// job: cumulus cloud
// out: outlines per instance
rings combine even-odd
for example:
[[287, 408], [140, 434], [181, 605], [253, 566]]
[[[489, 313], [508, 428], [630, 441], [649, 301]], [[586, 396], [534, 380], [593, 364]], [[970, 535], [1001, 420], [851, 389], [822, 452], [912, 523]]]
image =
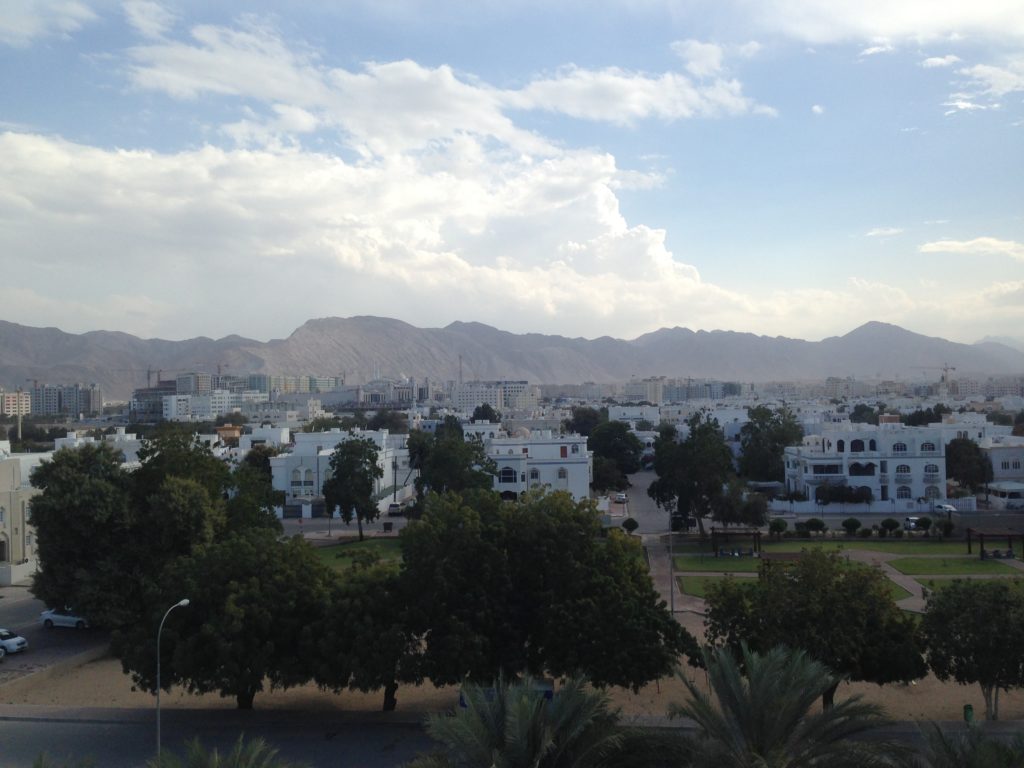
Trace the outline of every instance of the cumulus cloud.
[[990, 254], [1004, 255], [1015, 259], [1024, 261], [1024, 244], [1008, 240], [1002, 240], [992, 237], [978, 237], [968, 241], [946, 240], [934, 241], [920, 245], [919, 250], [924, 253]]
[[950, 54], [942, 57], [929, 57], [921, 61], [920, 65], [924, 68], [937, 68], [948, 67], [955, 63], [959, 62], [962, 60], [955, 55]]
[[969, 77], [973, 85], [979, 92], [996, 98], [1000, 98], [1011, 93], [1024, 91], [1024, 55], [1009, 60], [1004, 67], [988, 65], [977, 65], [960, 69], [959, 73]]
[[864, 57], [893, 52], [895, 49], [893, 45], [886, 40], [878, 40], [872, 45], [861, 49], [860, 56]]
[[0, 13], [0, 43], [15, 47], [25, 47], [42, 38], [55, 36], [62, 37], [70, 35], [86, 24], [95, 20], [97, 16], [85, 3], [78, 0], [6, 0]]
[[713, 76], [719, 73], [722, 68], [723, 50], [719, 45], [692, 40], [674, 42], [671, 49], [684, 60], [686, 70], [695, 77], [702, 78]]
[[811, 112], [816, 115], [823, 115], [825, 111], [825, 107], [818, 104], [814, 104], [811, 108]]
[[865, 233], [865, 237], [891, 237], [900, 234], [904, 231], [902, 228], [892, 227], [878, 227], [872, 229]]

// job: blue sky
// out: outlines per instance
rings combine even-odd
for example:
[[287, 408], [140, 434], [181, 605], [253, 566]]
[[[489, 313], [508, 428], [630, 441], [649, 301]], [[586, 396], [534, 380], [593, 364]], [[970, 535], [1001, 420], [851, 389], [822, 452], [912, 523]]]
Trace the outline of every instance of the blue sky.
[[0, 318], [75, 332], [106, 329], [174, 339], [235, 333], [260, 339], [285, 336], [310, 317], [382, 314], [428, 328], [470, 319], [513, 331], [630, 338], [668, 325], [820, 339], [877, 319], [960, 341], [1024, 334], [1024, 12], [1020, 1], [836, 2], [822, 0], [443, 3], [381, 2], [155, 2], [151, 0], [7, 0], [0, 18], [0, 187]]

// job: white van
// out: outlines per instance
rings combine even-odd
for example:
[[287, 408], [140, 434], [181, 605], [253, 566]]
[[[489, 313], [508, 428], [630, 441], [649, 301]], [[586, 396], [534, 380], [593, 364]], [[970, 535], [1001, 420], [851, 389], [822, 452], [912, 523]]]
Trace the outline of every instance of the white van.
[[918, 517], [906, 517], [904, 521], [903, 526], [904, 531], [912, 531], [917, 529]]

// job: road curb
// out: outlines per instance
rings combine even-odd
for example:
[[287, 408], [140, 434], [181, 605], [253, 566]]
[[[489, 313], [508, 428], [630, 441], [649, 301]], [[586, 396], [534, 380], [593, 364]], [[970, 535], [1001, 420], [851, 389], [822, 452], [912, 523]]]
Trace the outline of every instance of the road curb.
[[39, 669], [5, 682], [0, 682], [0, 691], [9, 696], [21, 694], [36, 684], [62, 674], [68, 671], [105, 657], [110, 654], [109, 644], [103, 644], [60, 660], [42, 669]]

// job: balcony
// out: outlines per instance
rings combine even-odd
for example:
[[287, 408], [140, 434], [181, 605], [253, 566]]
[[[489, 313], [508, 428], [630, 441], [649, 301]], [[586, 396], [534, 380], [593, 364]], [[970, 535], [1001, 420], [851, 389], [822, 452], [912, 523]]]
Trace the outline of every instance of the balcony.
[[926, 473], [924, 476], [924, 481], [931, 484], [940, 482], [940, 475], [932, 473]]
[[908, 474], [901, 474], [895, 474], [895, 482], [899, 484], [907, 484], [912, 482], [912, 475]]

